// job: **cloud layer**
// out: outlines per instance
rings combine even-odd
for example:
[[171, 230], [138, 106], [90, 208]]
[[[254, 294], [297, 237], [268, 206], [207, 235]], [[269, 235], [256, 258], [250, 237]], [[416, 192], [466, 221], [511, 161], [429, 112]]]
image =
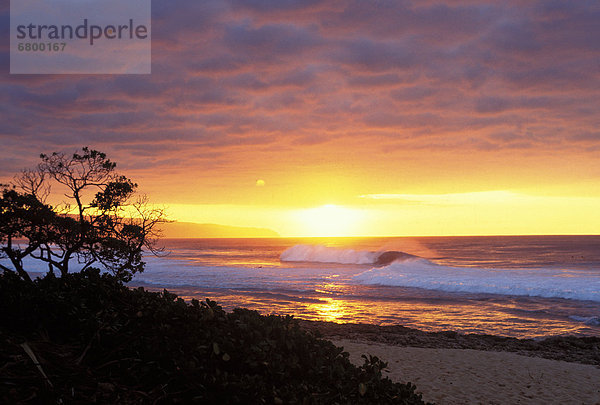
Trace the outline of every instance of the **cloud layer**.
[[[0, 178], [5, 178], [21, 168], [32, 164], [40, 151], [71, 150], [84, 144], [108, 152], [128, 174], [154, 185], [156, 191], [190, 186], [190, 172], [194, 173], [192, 185], [209, 193], [193, 193], [194, 202], [220, 203], [236, 199], [233, 189], [265, 177], [269, 185], [299, 185], [318, 173], [361, 178], [362, 194], [402, 192], [392, 188], [444, 178], [449, 182], [465, 182], [460, 191], [467, 191], [475, 169], [484, 181], [507, 182], [520, 170], [531, 185], [550, 172], [568, 182], [571, 176], [598, 184], [600, 166], [594, 156], [600, 149], [600, 3], [593, 1], [484, 2], [476, 1], [356, 1], [176, 0], [152, 4], [152, 75], [8, 75], [8, 9], [5, 5], [0, 16], [2, 28], [0, 94], [2, 112]], [[411, 176], [393, 179], [398, 171]]]

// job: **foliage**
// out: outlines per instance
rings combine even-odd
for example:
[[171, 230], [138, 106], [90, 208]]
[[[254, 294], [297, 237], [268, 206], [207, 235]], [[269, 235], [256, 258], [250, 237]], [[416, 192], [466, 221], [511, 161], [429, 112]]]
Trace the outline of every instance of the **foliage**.
[[[26, 170], [16, 177], [12, 185], [3, 187], [0, 203], [0, 257], [9, 258], [12, 268], [0, 264], [3, 271], [15, 271], [26, 280], [30, 280], [22, 261], [28, 256], [46, 263], [51, 274], [56, 268], [63, 275], [68, 274], [71, 263], [75, 261], [84, 269], [93, 265], [103, 267], [125, 281], [129, 281], [134, 273], [143, 271], [142, 249], [146, 249], [155, 253], [156, 226], [165, 221], [164, 212], [159, 209], [151, 209], [145, 197], [133, 200], [137, 185], [127, 178], [115, 172], [116, 165], [104, 153], [84, 147], [81, 152], [77, 152], [70, 156], [56, 152], [50, 155], [41, 154], [41, 163], [33, 170]], [[66, 189], [65, 199], [54, 206], [48, 205], [47, 200], [56, 200]]]
[[[20, 193], [13, 189], [5, 188], [0, 199], [0, 243], [2, 247], [0, 254], [0, 258], [4, 256], [9, 258], [14, 268], [23, 279], [30, 281], [30, 277], [24, 270], [22, 264], [23, 258], [31, 254], [41, 247], [45, 242], [52, 238], [50, 221], [54, 216], [52, 208], [41, 202], [33, 195]], [[14, 246], [14, 239], [27, 238], [28, 246], [24, 249]], [[6, 270], [5, 266], [1, 267]]]
[[[354, 367], [342, 349], [301, 329], [291, 317], [263, 316], [243, 308], [227, 314], [213, 301], [186, 303], [169, 292], [155, 293], [125, 287], [114, 277], [90, 268], [80, 274], [71, 274], [58, 278], [50, 274], [31, 283], [25, 282], [11, 272], [0, 276], [0, 363], [5, 364], [0, 382], [0, 402], [79, 403], [126, 403], [287, 404], [422, 404], [413, 385], [394, 383], [380, 374], [385, 363], [374, 357], [366, 358], [363, 367]], [[48, 379], [44, 378], [24, 349], [25, 345], [35, 354]]]

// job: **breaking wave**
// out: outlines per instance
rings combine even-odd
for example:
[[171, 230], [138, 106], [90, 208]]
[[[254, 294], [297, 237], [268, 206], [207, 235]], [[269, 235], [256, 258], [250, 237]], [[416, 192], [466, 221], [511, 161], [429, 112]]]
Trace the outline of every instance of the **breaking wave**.
[[364, 264], [380, 266], [387, 265], [394, 262], [407, 260], [418, 259], [418, 257], [399, 251], [358, 251], [351, 249], [344, 249], [329, 247], [321, 245], [310, 245], [300, 244], [286, 249], [280, 256], [280, 261], [291, 262], [310, 262], [327, 263], [350, 264]]
[[493, 294], [586, 300], [600, 302], [600, 280], [597, 276], [582, 273], [575, 276], [572, 271], [559, 268], [525, 268], [511, 269], [472, 267], [456, 267], [437, 264], [424, 258], [397, 251], [364, 251], [349, 249], [343, 249], [318, 245], [296, 245], [284, 251], [279, 260], [286, 262], [308, 262], [371, 265], [373, 268], [352, 276], [352, 281], [364, 285], [373, 285], [410, 287], [449, 292], [482, 294]]

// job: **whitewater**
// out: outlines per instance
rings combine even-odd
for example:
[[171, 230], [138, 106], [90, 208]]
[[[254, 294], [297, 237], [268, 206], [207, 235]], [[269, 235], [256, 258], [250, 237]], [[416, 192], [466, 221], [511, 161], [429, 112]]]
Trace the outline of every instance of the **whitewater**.
[[281, 261], [351, 264], [366, 264], [375, 266], [388, 265], [380, 267], [375, 267], [354, 276], [352, 280], [361, 284], [411, 287], [452, 292], [501, 294], [506, 295], [518, 295], [600, 301], [600, 279], [597, 272], [552, 267], [546, 268], [531, 268], [503, 269], [472, 267], [456, 267], [439, 265], [420, 257], [397, 251], [356, 251], [352, 249], [331, 248], [319, 245], [296, 245], [281, 253]]

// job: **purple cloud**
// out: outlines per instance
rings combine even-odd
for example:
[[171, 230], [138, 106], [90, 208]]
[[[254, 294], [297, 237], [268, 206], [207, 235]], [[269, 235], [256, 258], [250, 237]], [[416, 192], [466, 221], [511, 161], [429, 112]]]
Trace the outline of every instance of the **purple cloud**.
[[8, 40], [9, 6], [0, 7], [0, 30], [6, 34], [0, 45], [0, 97], [2, 108], [0, 177], [26, 166], [40, 151], [67, 150], [86, 145], [111, 152], [126, 160], [125, 166], [153, 176], [152, 172], [186, 173], [190, 165], [207, 171], [207, 176], [233, 176], [232, 164], [259, 165], [265, 170], [276, 170], [276, 166], [291, 161], [299, 171], [305, 162], [318, 159], [319, 165], [369, 165], [351, 158], [347, 148], [364, 148], [364, 155], [385, 150], [386, 156], [402, 151], [432, 148], [452, 153], [483, 150], [500, 155], [520, 149], [544, 154], [551, 145], [561, 148], [561, 153], [590, 153], [600, 142], [597, 135], [600, 113], [600, 4], [588, 1], [488, 2], [400, 1], [308, 1], [176, 0], [152, 4], [152, 75], [9, 75]]

